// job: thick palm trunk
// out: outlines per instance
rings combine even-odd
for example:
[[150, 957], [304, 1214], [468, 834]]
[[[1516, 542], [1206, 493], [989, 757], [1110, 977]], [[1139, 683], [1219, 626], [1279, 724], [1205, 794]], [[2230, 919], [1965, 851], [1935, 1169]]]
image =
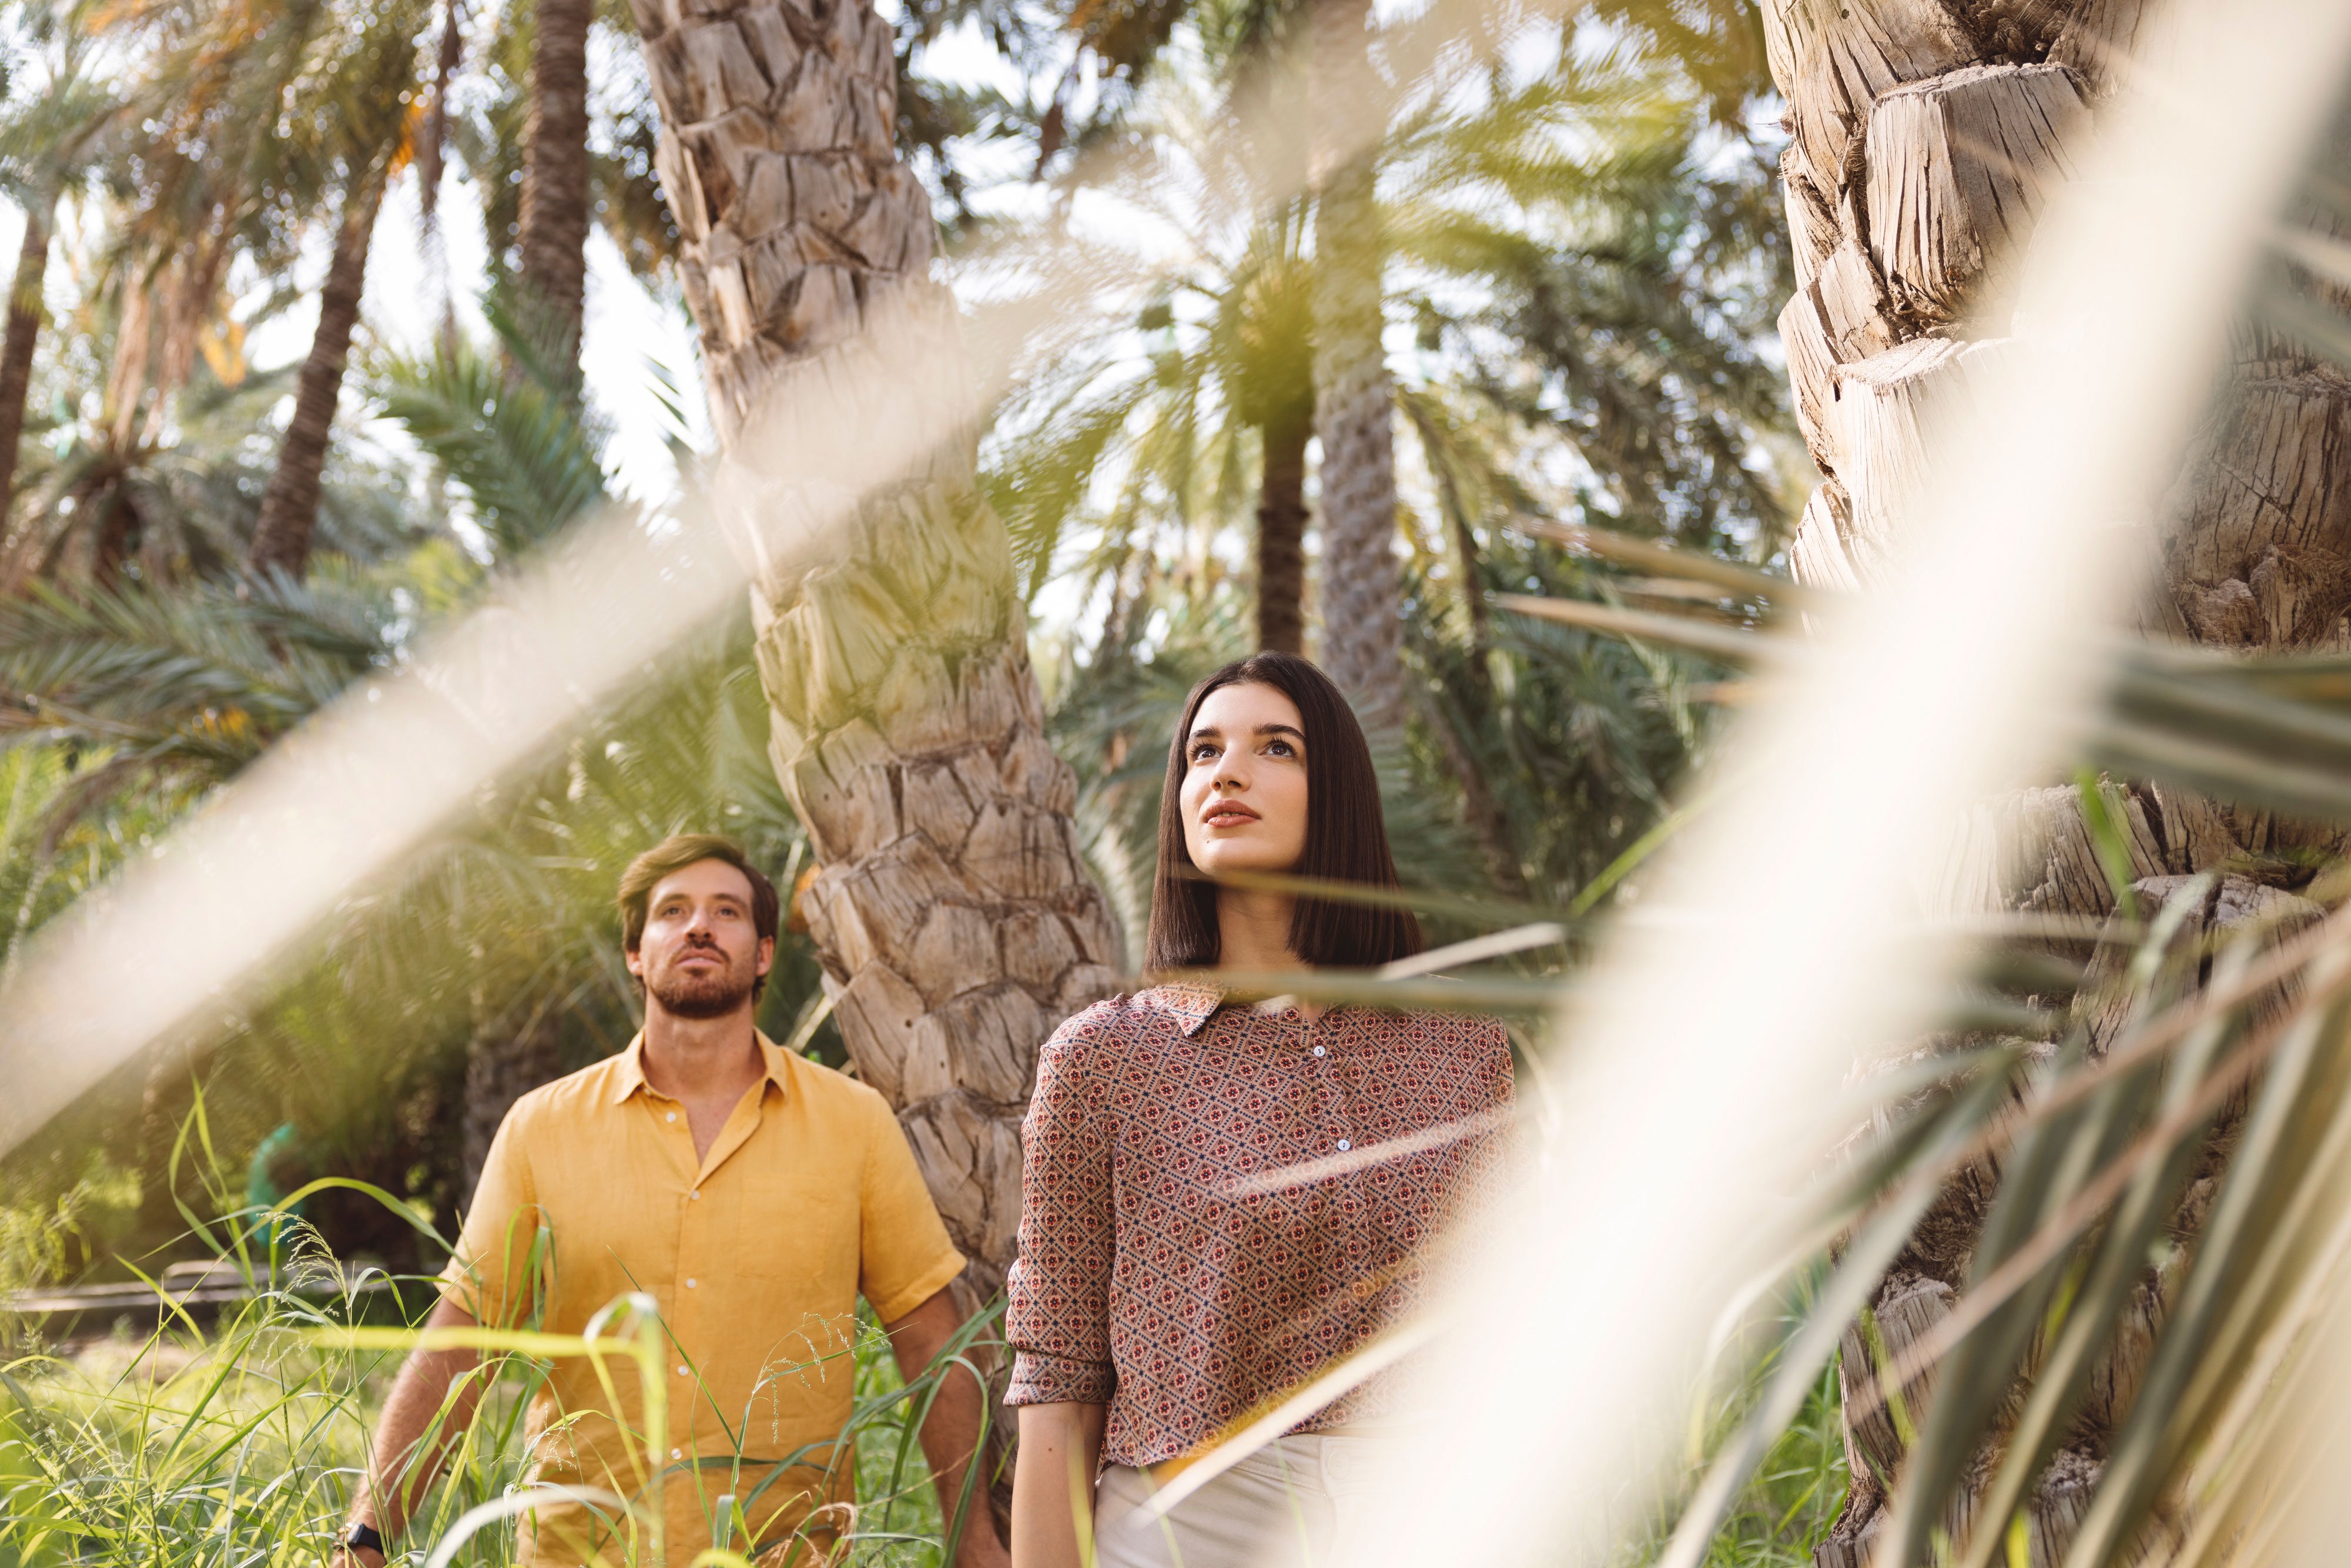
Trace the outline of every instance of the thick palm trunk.
[[1312, 434], [1311, 412], [1301, 407], [1270, 420], [1262, 433], [1262, 455], [1257, 551], [1258, 577], [1257, 619], [1259, 648], [1303, 654], [1305, 568], [1303, 540], [1308, 513], [1304, 495], [1306, 449]]
[[[1315, 418], [1321, 444], [1322, 664], [1372, 730], [1393, 730], [1402, 723], [1404, 705], [1400, 584], [1394, 548], [1396, 524], [1392, 423], [1395, 406], [1383, 350], [1383, 247], [1371, 156], [1343, 157], [1328, 146], [1318, 149], [1315, 220]], [[1347, 122], [1374, 83], [1368, 55], [1371, 7], [1366, 0], [1317, 0], [1311, 16], [1313, 120], [1318, 136]]]
[[586, 52], [593, 0], [536, 0], [530, 80], [530, 111], [526, 132], [518, 227], [518, 272], [529, 297], [534, 327], [577, 351], [583, 321], [586, 242], [590, 220], [589, 107]]
[[0, 340], [0, 538], [5, 538], [5, 521], [11, 502], [33, 360], [40, 329], [45, 321], [45, 280], [55, 207], [54, 199], [39, 198], [26, 204], [22, 246], [8, 298], [5, 340]]
[[[1893, 544], [1902, 497], [1932, 479], [1920, 438], [1938, 407], [1966, 397], [1974, 369], [2001, 352], [2016, 269], [2046, 187], [2068, 175], [2068, 139], [2119, 80], [2140, 6], [2090, 0], [1989, 7], [1950, 0], [1765, 0], [1771, 68], [1790, 105], [1793, 140], [1782, 162], [1800, 289], [1780, 318], [1801, 425], [1826, 480], [1810, 500], [1791, 552], [1798, 576], [1813, 583], [1866, 590]], [[2153, 631], [2186, 641], [2253, 650], [2342, 645], [2351, 576], [2351, 388], [2304, 355], [2249, 333], [2247, 351], [2177, 486]], [[2164, 788], [2131, 786], [2120, 811], [2144, 903], [2159, 904], [2183, 873], [2335, 842], [2334, 836]], [[2023, 1554], [2038, 1568], [2062, 1560], [2164, 1316], [2160, 1283], [2150, 1270], [2117, 1351], [2027, 1503]], [[1989, 1167], [1953, 1184], [1888, 1276], [1874, 1305], [1877, 1338], [1896, 1355], [1949, 1312], [1997, 1178]], [[2069, 791], [2051, 789], [2022, 801], [2013, 818], [2032, 829], [2021, 881], [1991, 895], [2011, 908], [2104, 915], [2114, 899]], [[1882, 1409], [1847, 1424], [1855, 1493], [1816, 1562], [1834, 1568], [1866, 1563], [1882, 1501], [1870, 1472], [1899, 1473], [1907, 1440]], [[2224, 926], [2283, 895], [2242, 876], [2225, 875], [2210, 894], [2198, 924]], [[1857, 1328], [1844, 1343], [1848, 1393], [1872, 1361]]]
[[[778, 777], [811, 837], [822, 870], [801, 898], [856, 1071], [896, 1105], [942, 1216], [988, 1288], [1014, 1256], [1020, 1170], [1019, 1128], [1040, 1045], [1059, 1019], [1113, 988], [1118, 946], [1106, 904], [1084, 875], [1072, 827], [1074, 776], [1046, 743], [1005, 530], [977, 491], [971, 398], [953, 298], [929, 277], [934, 227], [926, 196], [893, 154], [894, 65], [889, 27], [861, 0], [716, 0], [683, 21], [660, 0], [632, 0], [663, 126], [658, 166], [684, 241], [682, 279], [701, 334], [715, 421], [728, 455], [727, 514], [760, 562], [752, 605]], [[908, 464], [887, 450], [909, 430], [943, 437]], [[854, 517], [813, 536], [795, 520], [846, 503]]]
[[468, 1049], [463, 1108], [462, 1149], [464, 1188], [469, 1205], [494, 1136], [507, 1110], [525, 1093], [560, 1076], [566, 1068], [562, 1048], [560, 1010], [549, 1002], [500, 1016], [484, 997], [475, 998], [476, 1027]]
[[319, 299], [319, 314], [311, 346], [298, 380], [295, 406], [270, 482], [265, 492], [246, 564], [252, 573], [277, 571], [298, 579], [307, 570], [321, 491], [322, 471], [364, 288], [369, 249], [386, 181], [380, 172], [362, 170], [346, 193], [344, 213]]

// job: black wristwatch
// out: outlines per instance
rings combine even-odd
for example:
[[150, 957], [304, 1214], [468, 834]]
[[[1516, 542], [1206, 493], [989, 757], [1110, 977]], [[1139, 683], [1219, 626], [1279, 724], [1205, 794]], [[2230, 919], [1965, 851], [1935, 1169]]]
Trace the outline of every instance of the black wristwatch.
[[388, 1555], [385, 1541], [372, 1525], [362, 1521], [353, 1521], [348, 1526], [341, 1543], [347, 1551], [373, 1550], [381, 1555]]

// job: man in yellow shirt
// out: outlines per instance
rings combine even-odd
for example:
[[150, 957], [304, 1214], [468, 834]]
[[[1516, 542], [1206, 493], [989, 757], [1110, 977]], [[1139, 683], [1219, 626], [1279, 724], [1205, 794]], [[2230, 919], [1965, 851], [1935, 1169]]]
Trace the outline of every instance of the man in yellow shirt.
[[[655, 1518], [675, 1568], [715, 1543], [746, 1555], [810, 1564], [848, 1525], [854, 1496], [849, 1453], [831, 1449], [852, 1411], [856, 1297], [870, 1302], [910, 1379], [928, 1366], [963, 1322], [945, 1288], [963, 1270], [888, 1104], [872, 1090], [778, 1048], [754, 1029], [753, 1008], [773, 958], [779, 904], [773, 887], [728, 839], [684, 834], [641, 855], [623, 873], [620, 894], [627, 963], [644, 992], [645, 1029], [622, 1053], [529, 1092], [511, 1108], [495, 1138], [430, 1326], [513, 1326], [537, 1316], [545, 1333], [580, 1335], [603, 1312], [603, 1332], [624, 1343], [631, 1295], [652, 1299], [664, 1340], [663, 1431], [648, 1431], [643, 1379], [628, 1357], [559, 1357], [528, 1413], [537, 1481], [623, 1500], [619, 1505], [549, 1492], [523, 1521], [520, 1561], [532, 1565], [653, 1563]], [[409, 1357], [388, 1400], [340, 1558], [374, 1568], [478, 1398], [476, 1351], [422, 1348]], [[981, 1390], [959, 1372], [948, 1377], [920, 1435], [949, 1517], [980, 1434]], [[956, 1568], [999, 1568], [1007, 1560], [977, 1487]], [[749, 1538], [733, 1528], [729, 1495], [742, 1510]]]

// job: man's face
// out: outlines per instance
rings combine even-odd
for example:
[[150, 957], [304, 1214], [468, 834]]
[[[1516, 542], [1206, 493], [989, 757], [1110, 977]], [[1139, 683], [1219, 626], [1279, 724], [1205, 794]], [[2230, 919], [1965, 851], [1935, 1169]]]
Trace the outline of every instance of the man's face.
[[756, 935], [751, 883], [741, 871], [721, 860], [703, 860], [670, 873], [655, 884], [649, 896], [646, 923], [637, 949], [625, 954], [629, 969], [645, 984], [649, 1010], [656, 1008], [672, 1016], [687, 1019], [717, 1019], [748, 1008], [756, 978], [768, 973], [773, 960], [774, 941]]

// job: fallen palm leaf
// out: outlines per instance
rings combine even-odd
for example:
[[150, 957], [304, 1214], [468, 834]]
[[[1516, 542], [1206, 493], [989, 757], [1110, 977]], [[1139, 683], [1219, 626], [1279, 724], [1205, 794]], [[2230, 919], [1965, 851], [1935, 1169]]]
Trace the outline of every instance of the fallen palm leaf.
[[1735, 663], [1773, 663], [1785, 656], [1771, 638], [1710, 621], [1623, 609], [1581, 601], [1514, 594], [1496, 594], [1492, 601], [1503, 609], [1612, 635], [1684, 647]]
[[1637, 567], [1674, 580], [1692, 580], [1716, 584], [1742, 598], [1761, 599], [1789, 608], [1820, 608], [1823, 599], [1818, 590], [1718, 557], [1677, 549], [1611, 530], [1521, 514], [1512, 518], [1510, 526], [1523, 534], [1559, 542], [1614, 562]]

